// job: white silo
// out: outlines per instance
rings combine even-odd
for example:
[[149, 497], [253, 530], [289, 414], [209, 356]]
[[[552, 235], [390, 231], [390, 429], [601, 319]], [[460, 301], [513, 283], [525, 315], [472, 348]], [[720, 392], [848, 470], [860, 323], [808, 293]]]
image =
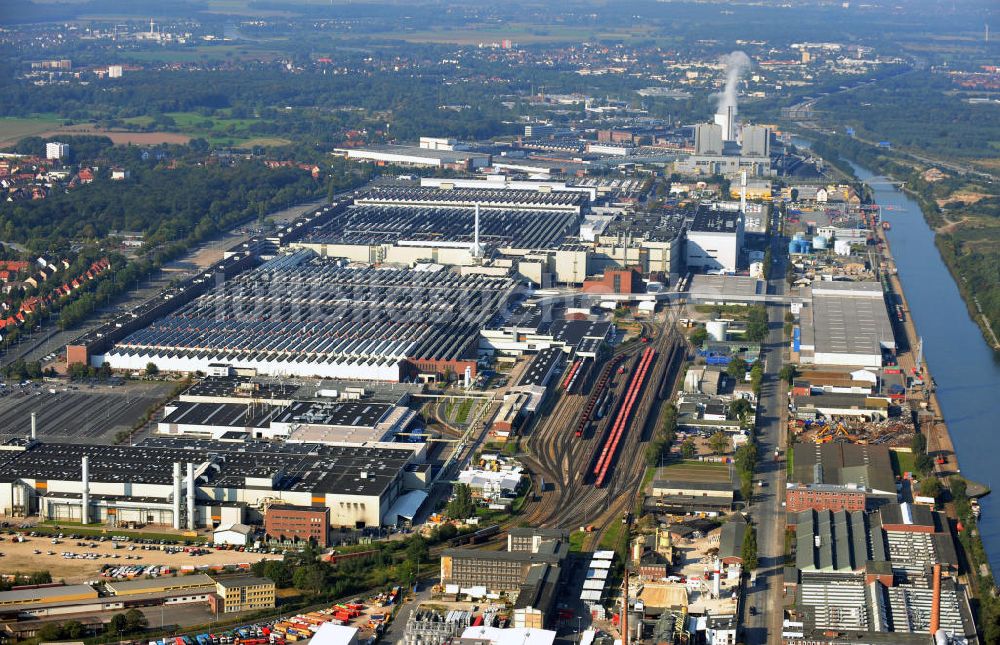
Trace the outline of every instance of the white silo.
[[711, 339], [718, 342], [725, 342], [727, 339], [728, 321], [714, 320], [706, 323], [706, 330]]
[[834, 243], [834, 250], [837, 255], [844, 256], [849, 256], [851, 253], [851, 246], [849, 241], [845, 240], [836, 240]]

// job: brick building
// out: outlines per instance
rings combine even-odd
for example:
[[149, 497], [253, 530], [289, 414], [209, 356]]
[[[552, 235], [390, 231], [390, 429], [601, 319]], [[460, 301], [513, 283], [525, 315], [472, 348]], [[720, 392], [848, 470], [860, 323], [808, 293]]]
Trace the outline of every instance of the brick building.
[[786, 510], [791, 515], [804, 510], [829, 511], [862, 511], [866, 510], [867, 495], [865, 490], [858, 487], [800, 483], [790, 485], [786, 490]]
[[307, 541], [312, 540], [317, 546], [326, 547], [329, 543], [330, 512], [328, 507], [310, 507], [287, 505], [272, 505], [266, 511], [264, 521], [265, 532], [268, 539], [282, 541]]

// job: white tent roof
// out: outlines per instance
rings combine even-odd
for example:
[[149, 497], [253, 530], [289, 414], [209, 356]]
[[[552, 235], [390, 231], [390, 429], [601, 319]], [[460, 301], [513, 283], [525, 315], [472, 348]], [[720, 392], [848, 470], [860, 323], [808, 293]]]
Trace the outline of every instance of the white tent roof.
[[385, 519], [385, 523], [390, 524], [396, 524], [400, 518], [412, 521], [422, 505], [428, 496], [426, 492], [418, 490], [414, 490], [401, 495], [392, 506], [388, 512]]

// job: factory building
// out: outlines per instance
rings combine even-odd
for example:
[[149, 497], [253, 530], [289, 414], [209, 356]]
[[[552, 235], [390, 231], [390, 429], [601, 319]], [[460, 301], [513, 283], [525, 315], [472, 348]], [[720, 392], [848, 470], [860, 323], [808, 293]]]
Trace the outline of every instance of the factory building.
[[372, 162], [378, 165], [395, 165], [420, 167], [443, 168], [462, 171], [471, 171], [489, 166], [491, 162], [491, 155], [461, 150], [454, 142], [450, 144], [441, 142], [446, 140], [431, 138], [422, 138], [419, 146], [405, 145], [380, 145], [357, 148], [334, 149], [334, 153], [353, 161]]
[[505, 551], [490, 551], [467, 549], [448, 549], [442, 553], [440, 565], [440, 583], [447, 593], [484, 597], [502, 594], [514, 600], [514, 614], [525, 614], [539, 626], [545, 623], [555, 604], [563, 563], [568, 554], [568, 543], [563, 532], [528, 528], [517, 532]]
[[403, 470], [419, 456], [412, 449], [343, 447], [308, 444], [241, 443], [153, 438], [138, 446], [107, 446], [29, 442], [23, 449], [4, 451], [0, 478], [0, 514], [15, 516], [37, 515], [46, 520], [103, 524], [110, 527], [151, 524], [196, 529], [249, 520], [258, 521], [262, 510], [274, 502], [328, 508], [332, 527], [379, 526], [404, 491]]
[[808, 306], [802, 308], [800, 316], [799, 362], [805, 364], [878, 367], [883, 365], [883, 355], [895, 353], [896, 347], [892, 325], [888, 315], [881, 284], [877, 282], [838, 282], [814, 282]]
[[293, 401], [287, 404], [272, 404], [259, 399], [237, 403], [174, 401], [164, 406], [164, 418], [158, 423], [157, 432], [164, 435], [234, 440], [238, 437], [261, 439], [280, 439], [294, 442], [351, 445], [362, 445], [393, 441], [396, 434], [407, 429], [417, 416], [416, 412], [406, 407], [385, 403], [368, 401]]
[[140, 370], [152, 361], [163, 371], [208, 372], [218, 363], [259, 374], [387, 381], [434, 380], [448, 374], [461, 375], [469, 368], [475, 377], [479, 329], [511, 299], [516, 283], [506, 278], [384, 267], [349, 267], [340, 262], [319, 258], [310, 250], [301, 250], [282, 256], [221, 285], [178, 310], [129, 335], [94, 361], [117, 369]]
[[743, 246], [744, 228], [743, 216], [739, 211], [720, 208], [717, 203], [710, 206], [702, 205], [694, 215], [687, 229], [686, 264], [690, 271], [734, 273], [741, 267], [741, 250]]

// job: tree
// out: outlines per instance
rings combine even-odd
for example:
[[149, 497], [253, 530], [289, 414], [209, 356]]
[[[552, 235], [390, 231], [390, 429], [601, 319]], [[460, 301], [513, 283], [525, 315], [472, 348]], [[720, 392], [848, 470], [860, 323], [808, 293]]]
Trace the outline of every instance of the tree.
[[683, 442], [681, 446], [680, 451], [682, 458], [687, 459], [693, 458], [696, 454], [697, 450], [693, 439], [689, 438]]
[[723, 431], [718, 431], [711, 436], [709, 440], [709, 446], [713, 453], [717, 455], [721, 455], [728, 451], [730, 444], [728, 436]]
[[120, 613], [112, 616], [107, 625], [107, 633], [112, 635], [127, 632], [127, 620], [125, 614], [120, 614]]
[[147, 376], [155, 376], [159, 373], [159, 369], [155, 362], [148, 362], [145, 368], [145, 372]]
[[326, 565], [316, 563], [302, 566], [297, 567], [292, 575], [293, 585], [298, 590], [309, 593], [316, 594], [324, 590], [327, 582], [327, 569]]
[[453, 519], [465, 519], [475, 515], [475, 503], [472, 497], [471, 488], [466, 484], [459, 483], [454, 485], [453, 492], [453, 497], [446, 507], [446, 514]]
[[125, 624], [125, 630], [128, 632], [137, 632], [145, 629], [148, 625], [148, 620], [144, 614], [138, 609], [130, 609], [124, 614]]
[[704, 343], [708, 336], [707, 328], [700, 326], [693, 330], [690, 336], [690, 341], [694, 346], [699, 347]]
[[745, 421], [753, 412], [753, 406], [747, 399], [739, 398], [731, 402], [728, 407], [727, 413], [728, 419], [735, 420]]
[[763, 342], [766, 338], [768, 334], [769, 322], [766, 308], [761, 305], [756, 305], [749, 308], [748, 313], [748, 319], [745, 337], [752, 342]]
[[925, 435], [921, 432], [917, 431], [911, 440], [911, 449], [915, 455], [916, 454], [926, 453], [927, 445], [927, 440]]
[[440, 542], [447, 541], [457, 536], [458, 532], [457, 528], [452, 523], [444, 523], [435, 528], [434, 535], [435, 539]]
[[780, 379], [786, 382], [790, 386], [792, 385], [797, 375], [797, 367], [793, 364], [786, 364], [780, 369], [779, 375]]
[[936, 499], [942, 492], [942, 487], [939, 480], [933, 476], [929, 476], [921, 481], [919, 489], [921, 496], [931, 497]]
[[414, 565], [427, 558], [429, 551], [426, 540], [421, 535], [413, 535], [408, 541], [406, 548], [406, 561]]
[[65, 632], [62, 624], [53, 622], [46, 624], [39, 628], [36, 634], [40, 641], [55, 641], [60, 640], [65, 637]]
[[729, 376], [739, 381], [744, 379], [747, 368], [747, 362], [742, 358], [737, 356], [732, 358], [727, 367], [726, 372]]
[[755, 527], [749, 523], [744, 533], [741, 554], [743, 568], [748, 571], [754, 571], [758, 566], [757, 544]]
[[755, 395], [759, 397], [764, 374], [763, 366], [759, 360], [754, 363], [754, 364], [750, 371], [751, 383], [751, 388]]
[[84, 633], [84, 626], [78, 621], [72, 620], [62, 624], [63, 635], [65, 638], [72, 639], [79, 639]]

